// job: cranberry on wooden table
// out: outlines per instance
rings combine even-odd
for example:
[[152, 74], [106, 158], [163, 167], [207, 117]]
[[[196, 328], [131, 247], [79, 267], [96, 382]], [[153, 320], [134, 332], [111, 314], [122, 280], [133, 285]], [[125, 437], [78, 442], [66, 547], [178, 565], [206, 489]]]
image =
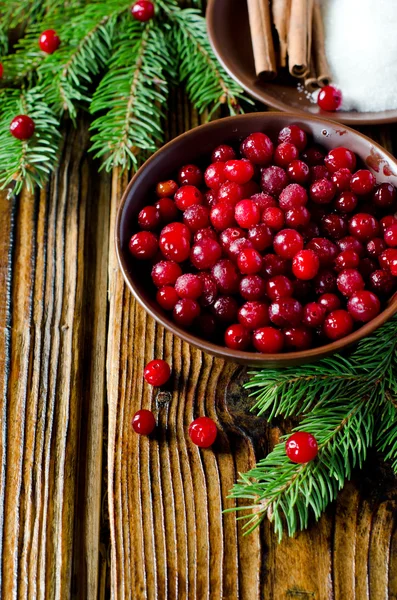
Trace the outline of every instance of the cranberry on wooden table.
[[148, 363], [145, 367], [144, 372], [144, 377], [147, 383], [153, 386], [161, 386], [165, 384], [169, 379], [171, 374], [171, 370], [167, 362], [161, 359], [154, 359]]
[[132, 426], [134, 430], [137, 434], [144, 435], [149, 435], [155, 430], [156, 424], [154, 416], [152, 412], [146, 409], [141, 409], [135, 413], [132, 422]]
[[214, 421], [208, 417], [203, 416], [194, 420], [190, 425], [188, 430], [189, 436], [192, 442], [196, 445], [201, 448], [208, 448], [213, 445], [216, 439], [217, 435], [217, 427]]

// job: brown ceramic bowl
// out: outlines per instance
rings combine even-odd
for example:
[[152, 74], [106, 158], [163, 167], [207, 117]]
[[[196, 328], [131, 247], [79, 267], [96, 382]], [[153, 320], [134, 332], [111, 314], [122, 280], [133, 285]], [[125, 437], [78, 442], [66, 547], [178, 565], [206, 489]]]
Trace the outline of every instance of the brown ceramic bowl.
[[375, 330], [397, 312], [397, 294], [388, 304], [384, 311], [373, 320], [348, 336], [330, 344], [305, 351], [271, 355], [232, 350], [206, 341], [178, 327], [156, 303], [154, 289], [150, 277], [151, 268], [146, 261], [136, 261], [129, 255], [128, 246], [131, 235], [137, 230], [136, 218], [142, 207], [154, 201], [154, 188], [157, 182], [172, 177], [181, 165], [191, 162], [198, 162], [209, 155], [214, 147], [222, 143], [237, 143], [254, 131], [264, 131], [274, 139], [280, 129], [289, 124], [296, 123], [317, 141], [328, 149], [342, 144], [354, 151], [375, 174], [379, 182], [391, 182], [397, 186], [397, 161], [386, 151], [367, 137], [348, 128], [318, 118], [281, 113], [258, 113], [226, 118], [203, 125], [187, 132], [171, 141], [153, 155], [139, 170], [130, 182], [122, 198], [117, 217], [115, 237], [118, 260], [125, 279], [131, 291], [149, 314], [170, 331], [191, 344], [218, 357], [253, 366], [281, 367], [311, 362], [341, 350], [354, 343]]
[[345, 111], [330, 113], [322, 111], [317, 105], [310, 102], [303, 92], [298, 91], [296, 82], [290, 75], [283, 78], [279, 76], [272, 82], [262, 81], [256, 77], [252, 49], [246, 0], [209, 0], [206, 15], [209, 38], [212, 46], [219, 60], [228, 73], [250, 94], [258, 100], [279, 110], [288, 111], [292, 110], [304, 113], [308, 113], [344, 123], [355, 124], [375, 124], [397, 122], [397, 110], [391, 110], [379, 112], [349, 112]]

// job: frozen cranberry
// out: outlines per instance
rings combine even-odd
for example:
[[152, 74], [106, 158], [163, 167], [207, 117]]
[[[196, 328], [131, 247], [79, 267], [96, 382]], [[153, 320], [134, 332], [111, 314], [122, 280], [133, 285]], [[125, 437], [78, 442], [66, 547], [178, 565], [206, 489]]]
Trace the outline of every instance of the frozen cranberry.
[[316, 294], [320, 295], [327, 293], [333, 293], [336, 289], [336, 278], [332, 270], [322, 270], [314, 279], [314, 285]]
[[221, 244], [224, 249], [228, 249], [232, 243], [238, 239], [245, 237], [246, 233], [243, 229], [236, 227], [228, 228], [221, 232], [219, 239]]
[[176, 205], [178, 209], [183, 211], [190, 207], [194, 205], [203, 203], [203, 195], [197, 187], [190, 185], [185, 185], [178, 189], [174, 196]]
[[266, 284], [264, 279], [261, 276], [253, 274], [255, 275], [248, 275], [242, 278], [240, 282], [239, 288], [240, 294], [245, 300], [252, 301], [261, 300], [265, 297], [266, 289]]
[[163, 181], [158, 183], [156, 187], [156, 193], [159, 198], [175, 196], [174, 195], [178, 189], [178, 185], [175, 181], [171, 180], [166, 180], [168, 181]]
[[241, 185], [243, 192], [242, 197], [245, 198], [252, 198], [253, 195], [260, 193], [261, 189], [259, 185], [253, 180], [251, 180], [246, 183]]
[[186, 298], [197, 299], [202, 294], [203, 290], [203, 285], [202, 281], [198, 275], [190, 273], [186, 273], [178, 277], [175, 283], [175, 289], [177, 293], [180, 298]]
[[249, 135], [242, 143], [240, 147], [241, 153], [254, 164], [263, 166], [269, 164], [272, 158], [273, 152], [273, 144], [269, 137], [263, 133], [257, 132]]
[[160, 237], [159, 244], [160, 249], [164, 256], [170, 260], [173, 260], [179, 263], [185, 261], [189, 257], [190, 253], [190, 245], [189, 240], [185, 237], [173, 231], [170, 231], [166, 233], [162, 232]]
[[379, 223], [381, 228], [381, 230], [384, 234], [387, 229], [396, 224], [397, 224], [397, 218], [393, 215], [388, 215], [380, 219]]
[[199, 316], [200, 312], [200, 307], [197, 301], [189, 298], [181, 298], [176, 304], [173, 310], [173, 318], [176, 323], [180, 326], [184, 328], [189, 328], [193, 323], [195, 319]]
[[281, 298], [270, 305], [269, 314], [270, 321], [277, 326], [282, 328], [287, 327], [296, 327], [302, 322], [303, 309], [300, 302], [293, 298], [288, 297], [286, 298]]
[[237, 292], [239, 288], [240, 277], [234, 263], [227, 259], [221, 259], [216, 263], [212, 269], [211, 273], [214, 278], [221, 293], [228, 294], [233, 294]]
[[313, 166], [323, 164], [326, 153], [323, 147], [319, 145], [313, 145], [306, 149], [301, 155], [301, 159], [305, 162], [310, 166]]
[[132, 422], [132, 426], [135, 432], [140, 435], [150, 435], [154, 430], [156, 426], [156, 422], [153, 414], [150, 410], [142, 409], [137, 411], [134, 415]]
[[215, 301], [218, 295], [218, 291], [216, 283], [214, 279], [210, 273], [203, 272], [198, 274], [203, 286], [203, 290], [198, 300], [201, 306], [208, 307], [212, 305]]
[[292, 282], [284, 275], [276, 275], [268, 280], [266, 283], [266, 291], [267, 295], [272, 301], [276, 301], [281, 298], [288, 297], [292, 297], [294, 289]]
[[358, 200], [357, 196], [353, 193], [349, 191], [343, 191], [338, 197], [335, 201], [334, 206], [338, 211], [344, 213], [348, 213], [353, 212], [356, 208], [358, 204]]
[[310, 302], [303, 307], [303, 316], [302, 320], [303, 324], [309, 327], [314, 328], [320, 327], [323, 323], [326, 315], [326, 310], [324, 306], [317, 302]]
[[353, 192], [358, 195], [364, 195], [368, 194], [373, 191], [376, 181], [374, 176], [369, 170], [363, 169], [355, 172], [351, 179], [350, 187]]
[[396, 189], [393, 184], [385, 183], [381, 183], [377, 188], [373, 196], [373, 203], [378, 207], [383, 209], [387, 209], [391, 208], [395, 206], [397, 197], [397, 193]]
[[297, 207], [306, 206], [308, 199], [306, 191], [303, 187], [296, 183], [292, 183], [283, 189], [279, 197], [279, 204], [280, 208], [284, 210], [288, 210]]
[[203, 204], [209, 208], [213, 208], [217, 203], [218, 202], [217, 191], [211, 189], [206, 191], [203, 197]]
[[170, 286], [162, 286], [158, 291], [156, 295], [156, 299], [158, 304], [165, 310], [172, 310], [179, 299], [179, 297], [174, 287]]
[[194, 242], [197, 243], [201, 242], [204, 239], [211, 239], [215, 241], [218, 241], [218, 237], [215, 231], [210, 227], [205, 227], [207, 228], [200, 229], [195, 233], [194, 238]]
[[397, 258], [397, 249], [388, 248], [380, 255], [378, 259], [379, 261], [380, 267], [384, 269], [390, 269], [390, 265], [391, 261]]
[[333, 199], [335, 195], [336, 191], [335, 185], [329, 180], [324, 178], [316, 181], [310, 186], [310, 196], [311, 200], [317, 204], [329, 204]]
[[274, 207], [278, 206], [277, 201], [269, 194], [262, 192], [252, 195], [251, 199], [259, 208], [262, 211], [269, 207]]
[[240, 227], [247, 229], [259, 223], [261, 215], [259, 207], [252, 200], [243, 200], [237, 203], [235, 207], [235, 219]]
[[216, 333], [217, 329], [217, 325], [215, 317], [211, 314], [207, 313], [201, 313], [198, 318], [195, 319], [194, 323], [194, 327], [198, 335], [203, 338], [208, 340], [212, 340]]
[[328, 170], [325, 166], [326, 165], [315, 165], [311, 167], [310, 168], [310, 175], [309, 179], [310, 183], [314, 183], [316, 181], [323, 179], [330, 179], [330, 174]]
[[238, 314], [238, 319], [241, 324], [249, 330], [253, 330], [268, 325], [269, 321], [269, 317], [268, 312], [269, 308], [267, 304], [263, 302], [253, 301], [251, 302], [247, 302], [239, 309]]
[[183, 217], [183, 221], [186, 226], [188, 226], [191, 231], [196, 232], [200, 229], [202, 229], [209, 226], [209, 210], [207, 207], [200, 205], [193, 205], [184, 211]]
[[327, 338], [334, 341], [342, 338], [348, 335], [352, 332], [353, 328], [353, 322], [352, 318], [346, 310], [338, 309], [329, 314], [324, 321], [323, 330]]
[[173, 221], [178, 218], [179, 213], [174, 201], [171, 198], [163, 197], [156, 202], [154, 206], [160, 215], [161, 223], [169, 223]]
[[361, 241], [366, 241], [373, 237], [376, 237], [379, 231], [379, 224], [375, 218], [371, 215], [366, 213], [358, 213], [351, 217], [349, 224], [349, 231], [351, 235], [357, 238]]
[[230, 244], [226, 251], [231, 260], [233, 260], [237, 262], [239, 254], [246, 249], [253, 249], [253, 245], [251, 241], [246, 238], [239, 238]]
[[227, 347], [231, 349], [243, 351], [247, 349], [250, 345], [251, 337], [249, 330], [240, 324], [233, 324], [227, 328], [225, 333], [224, 340]]
[[262, 256], [258, 251], [253, 248], [244, 248], [239, 254], [237, 260], [237, 264], [239, 269], [242, 274], [251, 274], [260, 273], [262, 266]]
[[348, 232], [348, 225], [346, 220], [342, 216], [335, 214], [330, 214], [324, 216], [321, 220], [321, 226], [323, 233], [334, 240], [338, 240], [345, 236]]
[[307, 327], [301, 326], [299, 327], [294, 327], [283, 330], [284, 336], [284, 341], [285, 349], [289, 351], [300, 351], [308, 349], [312, 347], [313, 340], [311, 331]]
[[383, 269], [379, 269], [370, 274], [370, 285], [371, 289], [377, 293], [385, 296], [389, 296], [394, 288], [396, 283], [394, 278], [389, 271]]
[[342, 95], [340, 90], [331, 85], [327, 85], [320, 89], [320, 91], [317, 97], [317, 103], [320, 108], [325, 111], [333, 112], [337, 110], [340, 106], [342, 102]]
[[205, 185], [210, 188], [214, 190], [219, 190], [221, 186], [226, 180], [225, 168], [225, 163], [221, 162], [216, 162], [208, 166], [204, 174]]
[[238, 304], [236, 300], [231, 296], [221, 296], [216, 299], [212, 307], [213, 313], [217, 319], [219, 321], [223, 323], [231, 323], [236, 321], [238, 312]]
[[299, 229], [300, 231], [308, 225], [310, 221], [310, 214], [306, 207], [302, 206], [298, 206], [289, 210], [285, 213], [285, 223], [287, 227], [294, 229]]
[[177, 279], [182, 273], [181, 267], [175, 261], [169, 260], [171, 261], [161, 261], [154, 265], [151, 272], [151, 275], [154, 285], [159, 288], [165, 286], [174, 285]]
[[171, 370], [168, 364], [165, 360], [159, 359], [154, 359], [147, 364], [144, 369], [144, 378], [150, 385], [159, 387], [164, 385], [169, 379], [171, 374]]
[[314, 238], [308, 242], [306, 246], [309, 249], [314, 251], [317, 255], [320, 261], [321, 266], [329, 266], [333, 265], [335, 259], [338, 253], [338, 247], [334, 243], [329, 240], [325, 238]]
[[210, 214], [210, 219], [212, 224], [215, 229], [219, 230], [223, 230], [235, 226], [235, 220], [234, 216], [235, 212], [235, 208], [233, 205], [225, 203], [221, 203], [212, 208]]
[[397, 247], [397, 224], [391, 226], [387, 229], [386, 230], [384, 234], [384, 240], [387, 245], [388, 246], [393, 248]]
[[251, 243], [255, 249], [261, 252], [267, 248], [272, 247], [273, 235], [269, 227], [264, 224], [258, 224], [248, 230], [248, 238]]
[[177, 236], [185, 237], [190, 243], [191, 239], [191, 232], [189, 228], [185, 224], [178, 222], [173, 222], [166, 225], [161, 231], [161, 235], [168, 233], [172, 233]]
[[236, 155], [234, 149], [230, 146], [225, 144], [221, 144], [213, 150], [211, 157], [212, 163], [220, 162], [224, 162], [235, 159]]
[[320, 266], [320, 262], [318, 256], [313, 250], [307, 249], [299, 251], [293, 258], [292, 265], [292, 271], [294, 275], [297, 279], [308, 280], [313, 279], [317, 274]]
[[151, 232], [147, 231], [140, 231], [132, 236], [129, 243], [129, 250], [133, 257], [142, 260], [149, 259], [153, 258], [156, 254], [158, 250], [158, 240], [156, 236]]
[[288, 264], [287, 260], [281, 257], [274, 254], [268, 254], [263, 257], [263, 264], [262, 273], [267, 277], [273, 277], [277, 275], [282, 275], [287, 273], [288, 269]]
[[281, 192], [288, 184], [288, 178], [285, 170], [280, 167], [274, 166], [272, 165], [262, 170], [261, 179], [261, 187], [263, 191], [277, 198]]
[[281, 352], [283, 348], [284, 342], [284, 337], [282, 332], [272, 327], [262, 327], [255, 330], [253, 333], [252, 341], [255, 348], [258, 352], [266, 354], [275, 354]]
[[193, 164], [189, 164], [182, 167], [179, 171], [178, 176], [178, 180], [180, 185], [188, 185], [197, 186], [201, 185], [203, 179], [203, 175], [199, 167]]
[[224, 182], [218, 190], [218, 194], [217, 198], [218, 202], [225, 202], [234, 205], [245, 197], [243, 195], [243, 190], [242, 186], [237, 183], [233, 182]]
[[352, 175], [349, 169], [345, 168], [341, 168], [332, 174], [331, 179], [335, 186], [337, 191], [341, 192], [350, 190], [350, 183]]
[[268, 207], [263, 211], [262, 218], [262, 222], [266, 225], [271, 229], [275, 231], [279, 231], [284, 226], [285, 222], [284, 212], [280, 208], [276, 207]]
[[360, 273], [357, 269], [345, 269], [337, 276], [337, 286], [340, 292], [345, 296], [350, 297], [354, 293], [359, 290], [364, 289], [365, 285], [364, 281]]
[[236, 183], [241, 184], [247, 183], [254, 175], [254, 169], [252, 163], [248, 160], [242, 159], [240, 160], [235, 160], [227, 161], [224, 166], [224, 172], [227, 179]]
[[345, 250], [338, 255], [335, 260], [335, 270], [339, 272], [345, 269], [353, 269], [359, 266], [360, 259], [359, 255], [353, 250]]
[[318, 301], [319, 305], [323, 307], [327, 314], [333, 312], [341, 307], [341, 302], [339, 298], [336, 294], [330, 293], [325, 293], [319, 296]]
[[356, 238], [352, 236], [345, 236], [345, 237], [337, 241], [337, 245], [341, 252], [347, 250], [354, 250], [361, 258], [364, 254], [364, 247], [362, 243]]
[[296, 146], [299, 151], [303, 151], [307, 144], [307, 137], [305, 131], [301, 129], [298, 125], [292, 124], [281, 129], [278, 135], [278, 143], [290, 143]]
[[362, 290], [355, 293], [350, 297], [347, 305], [348, 311], [355, 321], [364, 322], [364, 323], [370, 321], [378, 315], [380, 311], [380, 302], [377, 296], [372, 291]]
[[292, 259], [303, 247], [303, 239], [301, 235], [295, 230], [291, 229], [283, 229], [275, 235], [273, 242], [273, 246], [276, 253], [283, 258]]
[[206, 238], [195, 244], [191, 249], [190, 258], [192, 265], [198, 269], [203, 270], [212, 268], [217, 262], [221, 258], [222, 252], [221, 246], [213, 239]]
[[344, 147], [338, 147], [329, 151], [327, 155], [324, 160], [325, 165], [332, 174], [343, 168], [349, 169], [349, 171], [353, 172], [356, 166], [356, 157], [354, 153], [350, 150]]
[[290, 162], [287, 168], [288, 179], [292, 182], [297, 183], [302, 185], [308, 181], [310, 173], [308, 165], [301, 160], [294, 160]]
[[298, 159], [299, 153], [297, 147], [292, 144], [288, 142], [280, 143], [276, 148], [274, 152], [274, 161], [276, 165], [284, 168], [288, 166], [291, 161]]
[[[300, 233], [301, 233], [303, 237], [305, 242], [310, 242], [312, 239], [317, 238], [320, 236], [320, 231], [318, 226], [314, 221], [310, 221], [307, 225], [303, 227], [299, 227]], [[301, 211], [306, 210], [304, 206], [303, 208], [302, 206]], [[296, 211], [299, 209], [293, 209]]]
[[381, 254], [386, 248], [386, 244], [382, 238], [373, 238], [367, 242], [366, 248], [368, 255], [375, 258]]

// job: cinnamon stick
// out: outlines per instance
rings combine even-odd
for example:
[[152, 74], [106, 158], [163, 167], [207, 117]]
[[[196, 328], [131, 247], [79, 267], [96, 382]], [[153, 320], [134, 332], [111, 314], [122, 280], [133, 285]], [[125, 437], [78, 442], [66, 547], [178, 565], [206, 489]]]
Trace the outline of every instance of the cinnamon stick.
[[325, 49], [325, 36], [324, 27], [319, 0], [315, 0], [313, 10], [313, 52], [314, 60], [318, 83], [321, 87], [329, 84], [332, 80], [331, 71], [327, 59]]
[[312, 18], [313, 12], [313, 0], [291, 0], [291, 5], [289, 26], [288, 35], [288, 53], [289, 57], [288, 64], [291, 75], [300, 78], [305, 76], [309, 69], [311, 54]]
[[318, 89], [320, 87], [319, 86], [315, 70], [314, 62], [313, 57], [310, 63], [310, 67], [304, 78], [304, 85], [306, 90], [311, 93]]
[[256, 75], [268, 79], [272, 79], [277, 75], [275, 54], [272, 36], [269, 0], [247, 0], [251, 35], [255, 66]]
[[287, 53], [288, 43], [287, 45], [290, 11], [290, 6], [291, 0], [272, 0], [272, 10], [273, 22], [278, 35], [279, 43], [279, 62], [281, 67], [285, 67], [287, 64]]

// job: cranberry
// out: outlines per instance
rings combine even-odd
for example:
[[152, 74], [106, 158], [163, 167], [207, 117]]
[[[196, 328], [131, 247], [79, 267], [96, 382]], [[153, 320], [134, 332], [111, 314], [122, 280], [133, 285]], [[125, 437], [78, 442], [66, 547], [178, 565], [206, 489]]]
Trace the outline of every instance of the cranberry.
[[389, 215], [380, 219], [380, 222], [379, 222], [382, 232], [385, 233], [385, 231], [393, 225], [397, 224], [397, 218], [393, 215]]
[[199, 205], [203, 204], [203, 195], [197, 187], [190, 185], [185, 185], [179, 188], [174, 197], [176, 206], [179, 210], [183, 211], [190, 207], [194, 205]]
[[261, 252], [267, 248], [272, 247], [273, 235], [269, 227], [264, 224], [259, 224], [254, 226], [248, 230], [248, 238], [251, 243], [255, 249]]
[[292, 183], [283, 189], [279, 197], [279, 204], [280, 208], [284, 210], [288, 210], [297, 207], [306, 206], [308, 199], [306, 191], [303, 187], [296, 183]]
[[326, 312], [326, 308], [318, 302], [310, 302], [304, 306], [303, 311], [303, 318], [302, 320], [303, 324], [309, 327], [314, 328], [320, 327], [323, 323], [325, 318]]
[[48, 54], [52, 54], [59, 48], [61, 41], [59, 37], [53, 29], [49, 29], [41, 33], [39, 40], [39, 46], [42, 51]]
[[153, 3], [149, 0], [138, 0], [131, 6], [131, 13], [134, 18], [139, 21], [144, 22], [148, 21], [153, 18], [154, 14], [154, 7]]
[[191, 239], [191, 232], [189, 228], [185, 224], [178, 222], [173, 222], [168, 224], [162, 229], [161, 234], [162, 235], [169, 233], [173, 233], [176, 236], [185, 237], [190, 243]]
[[219, 296], [212, 306], [213, 313], [219, 322], [226, 323], [230, 323], [235, 322], [237, 318], [238, 308], [238, 304], [236, 300], [231, 296]]
[[358, 195], [364, 195], [368, 194], [373, 191], [376, 182], [375, 178], [372, 173], [368, 170], [363, 169], [358, 171], [351, 177], [350, 187], [353, 192]]
[[269, 308], [268, 305], [262, 302], [253, 301], [251, 302], [247, 302], [239, 309], [238, 314], [238, 320], [243, 326], [249, 330], [253, 330], [268, 325], [269, 321], [269, 316], [268, 312]]
[[383, 269], [379, 269], [370, 274], [370, 287], [376, 292], [383, 295], [388, 296], [391, 294], [395, 286], [395, 280], [389, 271]]
[[212, 268], [217, 262], [221, 258], [222, 250], [219, 244], [215, 240], [207, 238], [202, 240], [194, 245], [193, 246], [190, 253], [190, 259], [193, 266], [200, 270]]
[[214, 278], [221, 293], [228, 294], [233, 294], [237, 292], [239, 288], [240, 277], [234, 264], [230, 260], [226, 259], [221, 259], [216, 263], [212, 269], [211, 273]]
[[172, 310], [179, 299], [179, 297], [174, 287], [170, 286], [162, 286], [158, 291], [156, 295], [156, 300], [159, 305], [165, 310]]
[[388, 246], [393, 248], [397, 247], [397, 224], [390, 226], [385, 232], [384, 235], [384, 240], [387, 245]]
[[258, 275], [247, 275], [241, 279], [239, 287], [240, 295], [246, 300], [251, 301], [262, 300], [265, 296], [266, 288], [266, 284], [264, 279]]
[[310, 177], [309, 179], [310, 183], [314, 183], [314, 182], [322, 179], [326, 179], [330, 180], [330, 174], [328, 170], [325, 166], [326, 165], [315, 165], [311, 167], [310, 168]]
[[346, 310], [338, 309], [329, 314], [325, 319], [323, 327], [323, 331], [327, 338], [334, 341], [342, 338], [348, 335], [352, 332], [353, 328], [353, 321], [351, 316]]
[[218, 295], [218, 291], [216, 283], [214, 279], [210, 273], [203, 272], [198, 275], [201, 280], [203, 288], [202, 294], [200, 295], [199, 300], [200, 305], [204, 307], [208, 307], [212, 305], [215, 301]]
[[235, 226], [235, 220], [234, 216], [235, 212], [235, 208], [232, 204], [221, 203], [212, 208], [210, 214], [210, 219], [212, 224], [215, 229], [219, 230], [223, 230]]
[[258, 207], [262, 211], [269, 207], [274, 207], [278, 206], [277, 202], [273, 197], [268, 194], [263, 192], [258, 193], [251, 196], [251, 199]]
[[334, 243], [327, 239], [318, 237], [316, 238], [312, 238], [307, 244], [307, 249], [313, 250], [317, 255], [320, 261], [321, 266], [329, 266], [333, 265], [335, 259], [338, 253], [338, 247]]
[[171, 373], [170, 367], [167, 362], [161, 359], [154, 359], [148, 363], [145, 367], [144, 372], [144, 377], [147, 383], [151, 384], [150, 385], [159, 387], [165, 384], [169, 380]]
[[142, 435], [150, 435], [154, 431], [156, 424], [155, 419], [153, 413], [149, 410], [145, 409], [141, 409], [135, 413], [132, 422], [132, 426], [135, 432], [136, 433]]
[[327, 85], [322, 88], [319, 93], [317, 99], [317, 103], [320, 108], [325, 111], [333, 112], [337, 110], [340, 106], [342, 102], [342, 94], [338, 89], [331, 85]]
[[390, 262], [390, 269], [391, 273], [393, 276], [397, 276], [397, 258], [392, 258]]
[[20, 140], [26, 140], [30, 139], [33, 135], [35, 131], [35, 124], [32, 118], [27, 115], [18, 115], [11, 120], [10, 127], [10, 133], [16, 138]]
[[146, 231], [140, 231], [132, 236], [129, 243], [129, 250], [134, 258], [141, 259], [149, 259], [153, 258], [156, 254], [158, 250], [158, 242], [157, 238], [153, 233]]
[[224, 249], [228, 249], [232, 242], [236, 241], [237, 239], [244, 238], [246, 234], [241, 228], [236, 227], [232, 227], [226, 229], [221, 232], [219, 240], [221, 244]]
[[217, 204], [218, 200], [217, 196], [217, 192], [211, 189], [206, 191], [203, 198], [203, 202], [207, 207], [212, 208]]
[[301, 160], [294, 160], [290, 162], [287, 168], [288, 177], [291, 182], [302, 184], [306, 183], [309, 179], [309, 174], [310, 174], [308, 165]]
[[176, 304], [173, 310], [173, 318], [176, 323], [183, 328], [189, 328], [193, 323], [195, 319], [199, 316], [200, 312], [200, 307], [197, 301], [189, 298], [181, 298]]
[[254, 164], [263, 166], [269, 164], [272, 158], [273, 152], [273, 144], [269, 137], [263, 133], [257, 132], [249, 135], [242, 143], [240, 149], [241, 153]]
[[334, 240], [340, 239], [346, 235], [348, 231], [348, 225], [346, 220], [342, 216], [335, 214], [330, 214], [324, 216], [321, 220], [321, 226], [324, 233], [325, 234]]
[[335, 173], [341, 169], [347, 168], [351, 172], [353, 172], [356, 166], [356, 157], [354, 153], [350, 150], [344, 147], [338, 147], [329, 151], [327, 155], [324, 160], [326, 166], [331, 173]]
[[203, 179], [203, 175], [199, 167], [193, 164], [189, 164], [182, 167], [179, 171], [178, 176], [178, 180], [180, 185], [188, 185], [197, 186], [201, 185]]
[[281, 298], [288, 297], [292, 297], [294, 289], [291, 280], [284, 275], [276, 275], [268, 280], [266, 283], [266, 289], [267, 295], [272, 301], [276, 301]]
[[178, 277], [175, 284], [175, 289], [177, 293], [180, 298], [186, 298], [197, 299], [202, 294], [203, 290], [203, 285], [202, 281], [198, 275], [190, 273], [186, 273]]
[[0, 80], [3, 77], [4, 73], [4, 67], [2, 63], [0, 63]]
[[243, 199], [243, 189], [241, 185], [237, 183], [233, 182], [226, 182], [221, 185], [218, 191], [218, 196], [217, 198], [218, 202], [225, 202], [234, 205], [238, 202]]
[[373, 237], [376, 237], [379, 231], [379, 224], [375, 218], [371, 215], [367, 213], [358, 213], [351, 217], [349, 224], [349, 231], [351, 235], [357, 238], [361, 241], [366, 241]]
[[339, 272], [345, 269], [352, 269], [357, 268], [360, 262], [360, 258], [358, 254], [353, 250], [345, 250], [338, 255], [335, 260], [335, 270]]
[[161, 261], [154, 265], [151, 274], [152, 279], [155, 286], [159, 288], [165, 286], [170, 285], [174, 285], [179, 276], [183, 274], [180, 266], [175, 261], [169, 260], [171, 261]]
[[381, 254], [386, 248], [386, 244], [382, 238], [373, 238], [367, 242], [366, 248], [368, 255], [375, 258]]
[[340, 250], [341, 251], [350, 250], [354, 250], [361, 258], [364, 253], [364, 248], [361, 242], [356, 238], [352, 236], [346, 236], [336, 242]]
[[307, 463], [315, 459], [318, 453], [318, 447], [316, 439], [312, 434], [305, 432], [295, 432], [290, 436], [286, 442], [286, 454], [291, 461], [298, 464]]
[[311, 200], [317, 204], [329, 204], [333, 199], [335, 195], [336, 191], [335, 185], [329, 180], [324, 178], [316, 181], [310, 186], [310, 196]]
[[348, 213], [353, 212], [356, 208], [358, 204], [358, 199], [356, 195], [349, 191], [343, 191], [335, 201], [334, 205], [336, 209], [340, 212], [344, 213]]
[[227, 161], [224, 166], [224, 172], [227, 179], [236, 183], [241, 184], [247, 183], [254, 175], [254, 169], [252, 164], [249, 160], [243, 159], [241, 160], [235, 160]]
[[285, 127], [279, 132], [278, 137], [278, 143], [290, 143], [296, 146], [299, 151], [303, 151], [307, 144], [307, 137], [305, 131], [301, 129], [298, 125], [292, 124]]
[[222, 184], [226, 182], [225, 163], [221, 162], [216, 162], [208, 166], [204, 174], [205, 185], [210, 188], [214, 190], [219, 190]]
[[235, 207], [235, 219], [239, 226], [247, 229], [256, 225], [260, 222], [261, 215], [260, 210], [256, 203], [251, 200], [247, 199], [248, 200], [243, 200], [237, 203]]
[[307, 249], [298, 252], [294, 257], [292, 263], [292, 271], [294, 275], [297, 279], [308, 280], [313, 279], [317, 274], [320, 266], [320, 262], [318, 256], [313, 250]]
[[350, 183], [352, 175], [349, 169], [343, 168], [338, 170], [332, 174], [331, 180], [334, 184], [338, 192], [348, 191], [350, 188]]
[[248, 249], [253, 249], [253, 245], [251, 241], [246, 238], [239, 238], [230, 244], [229, 248], [227, 249], [227, 253], [231, 260], [237, 261], [239, 255], [243, 250]]
[[216, 439], [217, 435], [217, 429], [216, 425], [214, 421], [208, 417], [203, 416], [196, 419], [190, 424], [188, 432], [191, 440], [195, 445], [201, 448], [207, 448], [213, 445]]
[[277, 197], [288, 184], [288, 178], [286, 172], [280, 167], [274, 166], [270, 166], [262, 170], [261, 179], [261, 187], [263, 191], [273, 196]]
[[233, 324], [227, 328], [226, 332], [224, 337], [225, 345], [229, 348], [242, 351], [246, 350], [250, 346], [251, 336], [249, 330], [240, 324]]
[[361, 290], [350, 296], [347, 306], [348, 311], [355, 321], [364, 322], [364, 323], [370, 321], [378, 315], [380, 311], [380, 302], [377, 296], [373, 292], [365, 290]]
[[276, 253], [283, 258], [292, 259], [298, 251], [299, 252], [303, 247], [303, 239], [301, 235], [295, 230], [291, 229], [283, 229], [275, 235], [273, 242], [273, 246]]
[[163, 197], [156, 202], [154, 206], [159, 213], [160, 214], [160, 218], [163, 223], [169, 223], [174, 221], [178, 218], [179, 212], [174, 202], [171, 198]]
[[325, 293], [318, 297], [318, 302], [325, 310], [327, 314], [336, 310], [341, 307], [341, 302], [339, 298], [336, 294], [330, 293]]
[[284, 212], [280, 208], [276, 207], [268, 207], [263, 211], [262, 218], [262, 222], [268, 226], [271, 230], [278, 231], [284, 226], [285, 222]]
[[237, 260], [237, 264], [239, 269], [242, 274], [251, 274], [260, 273], [262, 266], [262, 257], [260, 253], [256, 250], [252, 248], [244, 248], [239, 254]]
[[391, 261], [396, 259], [397, 257], [397, 249], [388, 248], [380, 255], [378, 260], [379, 260], [380, 267], [384, 269], [390, 269]]
[[288, 265], [287, 260], [279, 256], [272, 254], [268, 254], [263, 257], [263, 267], [262, 272], [265, 276], [272, 277], [279, 275], [286, 274], [288, 270]]
[[337, 286], [340, 292], [345, 296], [349, 297], [355, 292], [364, 289], [365, 285], [364, 281], [360, 273], [357, 269], [345, 269], [337, 276]]
[[294, 160], [298, 159], [299, 153], [297, 147], [292, 144], [288, 142], [280, 143], [276, 148], [274, 152], [274, 161], [276, 165], [282, 167], [287, 167]]
[[269, 314], [270, 321], [277, 326], [282, 328], [285, 327], [296, 327], [302, 322], [303, 311], [301, 303], [295, 299], [287, 297], [288, 298], [281, 298], [270, 305]]
[[211, 157], [212, 163], [221, 162], [225, 162], [229, 160], [232, 160], [236, 158], [235, 152], [231, 146], [223, 144], [215, 148], [212, 153]]
[[383, 209], [387, 209], [391, 208], [395, 206], [397, 197], [397, 193], [396, 189], [393, 184], [385, 183], [381, 183], [377, 188], [373, 196], [373, 203], [378, 207]]
[[156, 187], [156, 192], [157, 196], [161, 198], [174, 196], [174, 195], [178, 189], [178, 185], [175, 181], [171, 180], [166, 180], [168, 181], [163, 181], [158, 183]]
[[336, 278], [332, 270], [322, 270], [314, 279], [314, 285], [316, 293], [319, 295], [327, 293], [333, 293], [336, 289]]
[[185, 210], [183, 217], [183, 221], [186, 226], [188, 226], [191, 231], [196, 232], [200, 229], [206, 228], [209, 224], [209, 210], [207, 207], [200, 205], [193, 205]]
[[160, 237], [159, 244], [160, 249], [164, 256], [170, 260], [173, 260], [179, 263], [185, 261], [189, 257], [190, 253], [190, 245], [189, 240], [185, 237], [173, 231], [170, 231], [166, 233], [162, 232]]
[[326, 153], [323, 147], [319, 145], [313, 145], [306, 149], [301, 155], [301, 159], [306, 162], [310, 166], [323, 164]]
[[302, 206], [298, 206], [289, 210], [285, 213], [285, 223], [289, 228], [302, 230], [309, 224], [310, 220], [310, 214], [306, 207]]
[[294, 327], [283, 330], [284, 335], [285, 349], [289, 351], [300, 351], [308, 349], [312, 346], [312, 333], [307, 327], [301, 326], [299, 327]]
[[284, 337], [282, 332], [272, 327], [262, 327], [255, 330], [253, 333], [252, 341], [255, 348], [258, 352], [266, 354], [275, 354], [281, 352], [283, 348], [284, 342]]
[[218, 241], [218, 237], [215, 231], [210, 227], [205, 227], [207, 228], [200, 229], [195, 233], [194, 238], [194, 243], [198, 243], [205, 239], [211, 239], [215, 241]]

